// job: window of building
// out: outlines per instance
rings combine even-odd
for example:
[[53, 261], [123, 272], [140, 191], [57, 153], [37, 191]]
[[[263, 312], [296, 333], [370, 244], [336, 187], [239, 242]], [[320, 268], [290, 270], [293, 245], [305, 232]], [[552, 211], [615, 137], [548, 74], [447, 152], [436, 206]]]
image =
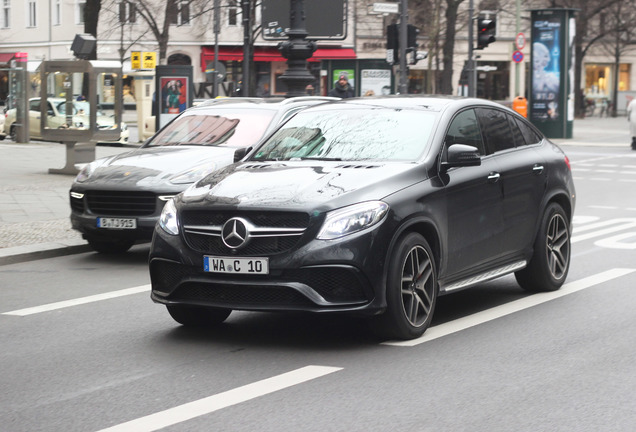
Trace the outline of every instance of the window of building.
[[52, 24], [55, 25], [61, 25], [61, 0], [54, 0], [52, 15]]
[[76, 16], [75, 18], [76, 24], [84, 24], [84, 13], [86, 2], [86, 0], [76, 0]]
[[185, 25], [190, 23], [190, 1], [183, 1], [178, 4], [177, 12], [172, 20], [172, 24], [177, 25]]
[[136, 23], [136, 9], [135, 4], [128, 1], [122, 1], [119, 5], [119, 23]]
[[0, 23], [1, 28], [9, 28], [10, 26], [11, 0], [2, 0], [1, 22]]
[[27, 14], [28, 18], [28, 27], [36, 27], [37, 25], [37, 5], [36, 0], [29, 0], [27, 6], [28, 10]]
[[230, 0], [229, 4], [228, 13], [228, 25], [231, 26], [237, 26], [238, 24], [239, 6], [238, 1], [234, 0]]

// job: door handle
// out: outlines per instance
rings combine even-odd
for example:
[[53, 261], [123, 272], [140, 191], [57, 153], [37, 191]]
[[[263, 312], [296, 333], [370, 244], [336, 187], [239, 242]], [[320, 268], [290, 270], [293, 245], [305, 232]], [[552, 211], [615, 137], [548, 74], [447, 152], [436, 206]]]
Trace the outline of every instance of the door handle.
[[544, 166], [537, 164], [536, 163], [533, 167], [533, 172], [538, 175], [540, 175], [544, 170]]
[[496, 172], [491, 172], [488, 176], [488, 181], [492, 183], [496, 183], [500, 178], [500, 173]]

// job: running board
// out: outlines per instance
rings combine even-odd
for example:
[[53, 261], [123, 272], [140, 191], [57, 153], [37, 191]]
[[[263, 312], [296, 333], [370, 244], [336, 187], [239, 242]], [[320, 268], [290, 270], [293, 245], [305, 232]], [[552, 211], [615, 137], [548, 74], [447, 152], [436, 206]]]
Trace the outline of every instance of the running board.
[[441, 286], [440, 289], [443, 293], [466, 288], [489, 280], [491, 280], [499, 277], [522, 269], [526, 267], [527, 262], [524, 260], [513, 263], [509, 265], [462, 280], [459, 281], [446, 286]]

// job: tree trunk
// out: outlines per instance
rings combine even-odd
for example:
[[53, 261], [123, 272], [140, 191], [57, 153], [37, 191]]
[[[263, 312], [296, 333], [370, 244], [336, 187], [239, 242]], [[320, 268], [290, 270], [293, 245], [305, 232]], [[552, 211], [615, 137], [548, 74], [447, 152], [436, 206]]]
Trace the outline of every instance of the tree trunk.
[[446, 17], [446, 36], [443, 45], [443, 62], [444, 70], [441, 79], [439, 91], [442, 94], [453, 94], [453, 89], [452, 81], [453, 77], [453, 58], [454, 51], [456, 31], [457, 14], [459, 5], [463, 0], [447, 0]]

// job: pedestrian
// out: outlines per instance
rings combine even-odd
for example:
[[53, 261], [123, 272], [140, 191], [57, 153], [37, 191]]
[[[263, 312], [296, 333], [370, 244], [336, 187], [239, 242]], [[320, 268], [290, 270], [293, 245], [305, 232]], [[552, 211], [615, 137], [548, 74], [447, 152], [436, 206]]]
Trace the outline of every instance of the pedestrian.
[[632, 150], [636, 150], [636, 98], [633, 98], [629, 104], [627, 108], [627, 116], [630, 126], [630, 134], [632, 138], [631, 146]]
[[335, 84], [333, 88], [329, 91], [328, 95], [333, 97], [337, 97], [345, 99], [354, 97], [354, 91], [348, 81], [348, 74], [343, 72], [339, 76], [338, 80]]

